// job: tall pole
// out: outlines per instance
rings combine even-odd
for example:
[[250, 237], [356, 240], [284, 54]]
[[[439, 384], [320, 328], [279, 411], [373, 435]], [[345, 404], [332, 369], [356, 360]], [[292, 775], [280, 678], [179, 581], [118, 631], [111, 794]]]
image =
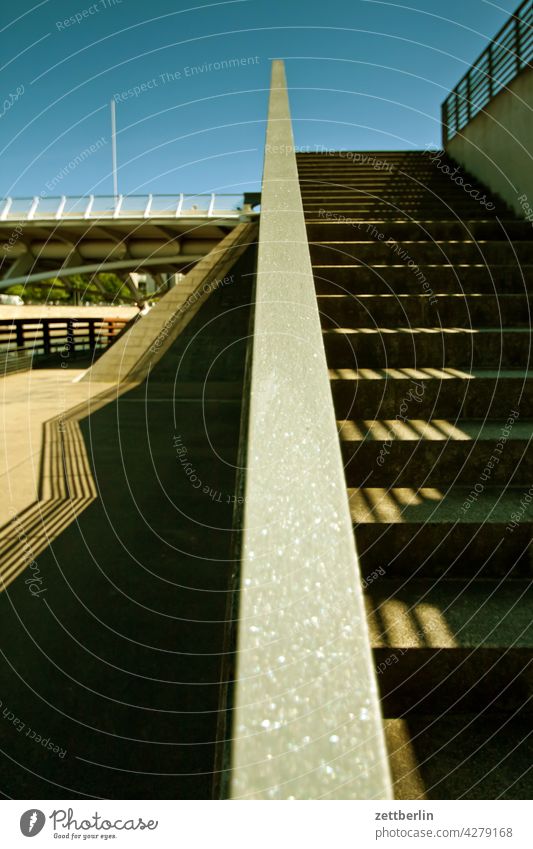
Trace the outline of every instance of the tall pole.
[[118, 198], [118, 187], [117, 164], [116, 137], [116, 111], [115, 113], [116, 104], [113, 98], [110, 103], [111, 111], [111, 120], [112, 154], [113, 187], [113, 192], [116, 201]]

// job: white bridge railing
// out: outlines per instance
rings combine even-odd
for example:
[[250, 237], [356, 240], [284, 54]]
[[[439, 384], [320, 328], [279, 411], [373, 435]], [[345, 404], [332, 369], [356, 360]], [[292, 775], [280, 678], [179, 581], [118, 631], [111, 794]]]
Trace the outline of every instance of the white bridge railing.
[[213, 217], [238, 218], [244, 212], [248, 213], [252, 211], [251, 204], [246, 202], [246, 196], [242, 194], [181, 194], [174, 195], [160, 195], [156, 194], [138, 195], [99, 196], [93, 195], [86, 196], [34, 197], [20, 198], [8, 197], [0, 200], [0, 221], [13, 220], [30, 221], [34, 220], [111, 219], [133, 219], [196, 217], [209, 218]]

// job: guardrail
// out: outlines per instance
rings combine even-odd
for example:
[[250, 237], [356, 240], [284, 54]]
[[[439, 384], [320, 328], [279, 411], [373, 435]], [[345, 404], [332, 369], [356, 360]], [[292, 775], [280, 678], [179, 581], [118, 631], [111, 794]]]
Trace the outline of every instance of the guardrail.
[[9, 197], [0, 200], [0, 221], [22, 220], [29, 221], [38, 220], [107, 219], [135, 219], [197, 217], [207, 218], [220, 217], [237, 219], [245, 212], [250, 213], [259, 202], [258, 194], [252, 192], [241, 194], [195, 194], [159, 195], [155, 194], [141, 195], [97, 196], [75, 196], [15, 198]]
[[66, 360], [71, 360], [81, 353], [88, 353], [109, 347], [118, 337], [128, 323], [128, 318], [103, 318], [89, 317], [72, 319], [60, 318], [26, 318], [0, 319], [0, 373], [4, 374], [31, 367], [34, 358], [40, 358], [57, 355]]
[[256, 285], [241, 545], [236, 665], [231, 693], [232, 725], [223, 762], [226, 779], [225, 796], [259, 799], [392, 798], [375, 676], [371, 658], [358, 564], [322, 336], [298, 176], [283, 62], [273, 62], [265, 157]]
[[533, 0], [524, 0], [515, 12], [499, 31], [469, 70], [450, 93], [442, 105], [443, 141], [447, 142], [490, 102], [494, 96], [504, 88], [520, 73], [526, 68], [530, 67], [533, 59]]

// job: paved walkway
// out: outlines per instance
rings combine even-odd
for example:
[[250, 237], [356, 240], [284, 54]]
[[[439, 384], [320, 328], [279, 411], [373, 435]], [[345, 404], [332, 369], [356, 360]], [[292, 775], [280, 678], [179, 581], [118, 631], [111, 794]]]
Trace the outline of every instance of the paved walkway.
[[12, 516], [30, 505], [38, 496], [39, 481], [45, 422], [65, 414], [67, 410], [85, 402], [89, 404], [95, 397], [111, 387], [110, 383], [96, 387], [86, 383], [72, 382], [84, 372], [79, 366], [69, 366], [68, 368], [42, 369], [16, 373], [0, 379], [1, 422], [0, 461], [0, 478], [3, 496], [0, 506], [0, 527], [4, 525]]

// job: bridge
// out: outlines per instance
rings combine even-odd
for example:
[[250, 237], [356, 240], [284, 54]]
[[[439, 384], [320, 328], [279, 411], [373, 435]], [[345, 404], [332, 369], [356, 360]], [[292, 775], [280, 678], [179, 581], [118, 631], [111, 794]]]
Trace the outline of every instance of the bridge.
[[142, 302], [142, 296], [131, 273], [148, 272], [154, 276], [160, 288], [164, 288], [165, 276], [186, 272], [215, 247], [225, 235], [241, 221], [252, 220], [257, 214], [254, 210], [260, 199], [256, 193], [212, 195], [157, 195], [62, 197], [5, 198], [0, 203], [0, 291], [16, 284], [44, 284], [52, 278], [63, 279], [67, 287], [69, 276], [76, 274], [91, 274], [95, 284], [99, 286], [98, 273], [113, 271], [127, 282], [133, 301]]

